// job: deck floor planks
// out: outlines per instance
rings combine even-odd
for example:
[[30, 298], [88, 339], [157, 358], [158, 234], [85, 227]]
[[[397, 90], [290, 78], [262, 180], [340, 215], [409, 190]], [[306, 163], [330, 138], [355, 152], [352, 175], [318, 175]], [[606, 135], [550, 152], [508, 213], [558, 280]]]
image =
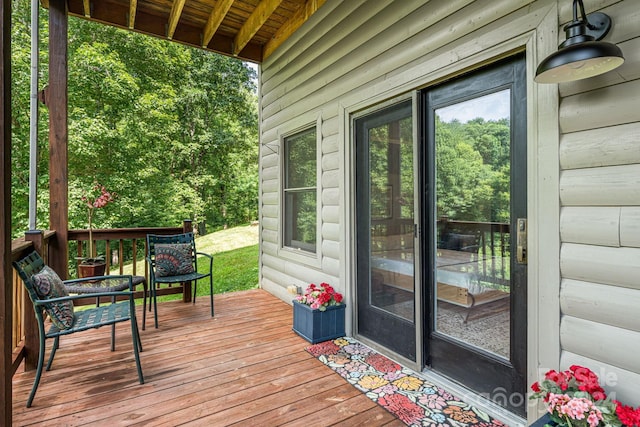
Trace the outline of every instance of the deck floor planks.
[[[291, 306], [261, 290], [215, 295], [215, 318], [210, 317], [208, 299], [201, 297], [195, 305], [178, 302], [159, 302], [159, 328], [155, 329], [148, 312], [147, 330], [140, 330], [144, 351], [141, 356], [145, 385], [138, 384], [128, 324], [116, 327], [116, 352], [109, 352], [109, 327], [63, 337], [51, 371], [44, 373], [32, 408], [24, 407], [35, 372], [19, 373], [14, 376], [14, 425], [85, 425], [114, 427], [120, 425], [280, 425], [288, 423], [292, 425], [397, 425], [395, 418], [303, 350], [310, 344], [291, 331]], [[143, 318], [139, 310], [138, 323]]]

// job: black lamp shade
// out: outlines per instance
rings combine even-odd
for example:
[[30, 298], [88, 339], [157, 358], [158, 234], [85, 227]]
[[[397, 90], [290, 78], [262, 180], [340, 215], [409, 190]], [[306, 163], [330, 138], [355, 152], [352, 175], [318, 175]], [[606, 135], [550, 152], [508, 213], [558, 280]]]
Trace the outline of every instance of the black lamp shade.
[[617, 68], [625, 61], [622, 52], [615, 44], [598, 41], [586, 41], [559, 48], [557, 52], [550, 55], [541, 62], [537, 69], [534, 80], [538, 83], [559, 83], [578, 80], [595, 76]]

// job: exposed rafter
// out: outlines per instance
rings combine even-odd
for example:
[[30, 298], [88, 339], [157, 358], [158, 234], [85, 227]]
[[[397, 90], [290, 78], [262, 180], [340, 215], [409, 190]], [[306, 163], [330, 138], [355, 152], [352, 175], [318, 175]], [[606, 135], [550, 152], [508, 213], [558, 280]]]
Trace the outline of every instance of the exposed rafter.
[[255, 9], [244, 24], [240, 29], [234, 40], [233, 53], [234, 55], [238, 55], [251, 39], [258, 31], [280, 4], [283, 0], [262, 0], [256, 7]]
[[216, 4], [208, 19], [204, 29], [203, 36], [202, 47], [206, 47], [208, 45], [234, 2], [234, 0], [219, 0]]
[[[142, 33], [223, 54], [234, 56], [246, 61], [260, 63], [300, 27], [327, 0], [55, 0], [65, 2], [68, 15]], [[50, 0], [39, 0], [41, 6], [48, 9]]]
[[167, 38], [172, 39], [174, 34], [184, 6], [186, 0], [174, 0], [169, 19], [167, 33]]
[[267, 58], [303, 24], [324, 4], [326, 0], [307, 0], [303, 6], [299, 8], [293, 16], [279, 28], [272, 38], [263, 48], [263, 60]]
[[135, 25], [135, 20], [137, 8], [137, 0], [130, 0], [129, 12], [128, 19], [128, 28], [130, 29], [134, 29]]

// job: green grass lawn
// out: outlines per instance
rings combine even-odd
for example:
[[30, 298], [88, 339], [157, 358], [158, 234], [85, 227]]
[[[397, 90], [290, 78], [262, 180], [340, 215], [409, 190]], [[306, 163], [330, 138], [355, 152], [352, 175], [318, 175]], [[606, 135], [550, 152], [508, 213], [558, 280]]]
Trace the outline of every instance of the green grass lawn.
[[[258, 261], [259, 257], [258, 230], [258, 225], [247, 225], [220, 231], [196, 238], [196, 251], [212, 254], [214, 259], [213, 266], [214, 294], [246, 290], [258, 287]], [[198, 280], [197, 289], [197, 297], [209, 295], [209, 279]], [[198, 260], [198, 271], [203, 272], [208, 272], [208, 259], [201, 256]], [[183, 295], [177, 294], [158, 297], [158, 301], [165, 301], [181, 299]], [[124, 274], [132, 274], [131, 264], [124, 267]], [[137, 267], [137, 274], [141, 274], [143, 264], [139, 263]], [[111, 274], [118, 274], [117, 270]]]

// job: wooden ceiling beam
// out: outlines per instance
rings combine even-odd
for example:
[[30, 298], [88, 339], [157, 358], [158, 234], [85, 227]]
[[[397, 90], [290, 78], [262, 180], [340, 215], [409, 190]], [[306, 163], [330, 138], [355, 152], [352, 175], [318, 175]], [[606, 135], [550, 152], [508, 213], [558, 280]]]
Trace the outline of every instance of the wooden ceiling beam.
[[269, 42], [266, 43], [263, 49], [263, 61], [267, 58], [302, 25], [324, 4], [326, 0], [307, 0], [305, 4], [297, 10], [293, 16], [279, 28]]
[[128, 28], [130, 29], [134, 29], [135, 25], [135, 21], [137, 8], [137, 0], [130, 0], [129, 12], [128, 19]]
[[245, 23], [240, 29], [234, 40], [233, 53], [234, 55], [238, 55], [277, 8], [283, 0], [262, 0], [256, 7]]
[[234, 2], [234, 0], [219, 0], [210, 15], [204, 29], [202, 43], [202, 47], [207, 47], [229, 10]]
[[167, 37], [170, 41], [172, 39], [174, 34], [184, 6], [186, 0], [174, 0], [168, 22]]

